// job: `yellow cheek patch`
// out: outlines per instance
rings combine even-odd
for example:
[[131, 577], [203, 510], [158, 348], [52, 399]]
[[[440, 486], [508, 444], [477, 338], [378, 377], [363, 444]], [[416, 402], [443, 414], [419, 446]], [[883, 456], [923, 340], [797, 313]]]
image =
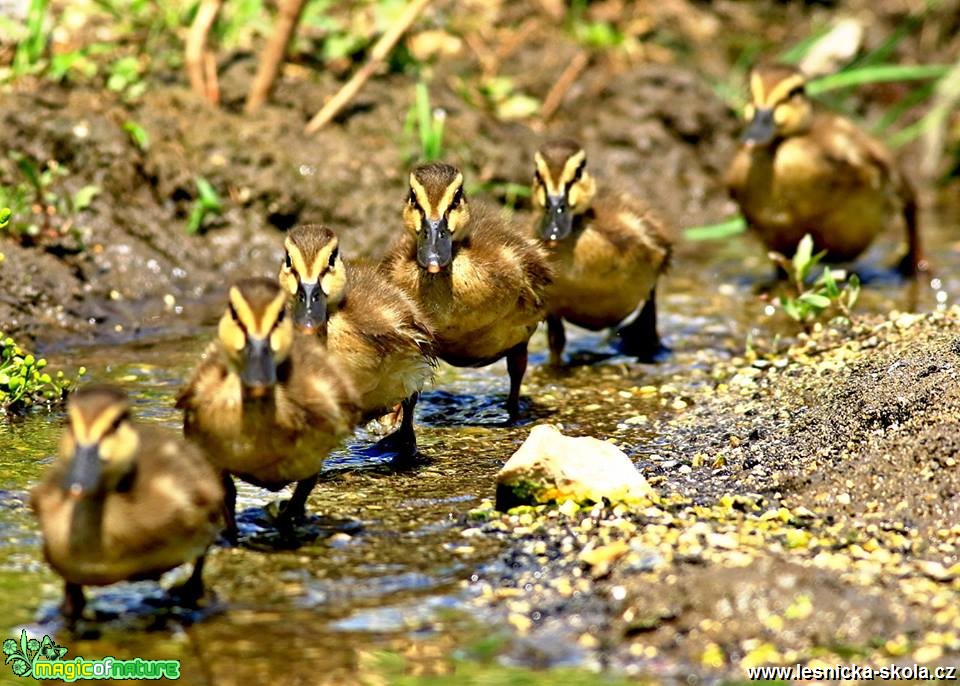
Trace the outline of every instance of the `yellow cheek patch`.
[[753, 72], [750, 76], [750, 85], [751, 97], [754, 103], [762, 104], [766, 103], [764, 83], [759, 73]]
[[346, 271], [341, 259], [338, 257], [333, 268], [327, 271], [320, 282], [320, 287], [323, 292], [331, 302], [337, 302], [341, 299], [346, 286]]
[[293, 326], [291, 320], [287, 319], [281, 325], [276, 328], [270, 336], [270, 346], [272, 351], [279, 357], [285, 357], [292, 343], [293, 337]]
[[746, 121], [751, 121], [754, 117], [756, 113], [756, 108], [752, 103], [748, 103], [744, 108], [743, 116]]
[[774, 109], [773, 116], [774, 120], [777, 125], [782, 125], [787, 122], [790, 117], [789, 107], [785, 105], [779, 105]]
[[137, 433], [129, 423], [123, 422], [114, 433], [103, 440], [100, 446], [100, 457], [107, 462], [124, 462], [133, 457], [139, 446], [139, 437]]
[[418, 233], [421, 229], [421, 225], [419, 212], [408, 204], [405, 204], [403, 211], [403, 217], [404, 225], [406, 228], [414, 233]]
[[470, 215], [467, 203], [463, 203], [456, 209], [451, 211], [448, 218], [448, 228], [456, 241], [464, 238], [468, 228]]
[[230, 313], [225, 313], [219, 322], [218, 331], [218, 337], [227, 350], [238, 351], [242, 350], [246, 344], [246, 337], [243, 331], [234, 321]]

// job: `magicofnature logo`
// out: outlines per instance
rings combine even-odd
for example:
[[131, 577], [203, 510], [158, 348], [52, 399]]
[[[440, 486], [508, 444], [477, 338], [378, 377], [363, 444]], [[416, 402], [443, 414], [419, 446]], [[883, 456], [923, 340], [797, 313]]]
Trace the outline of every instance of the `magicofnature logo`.
[[60, 659], [67, 653], [67, 648], [58, 645], [46, 634], [40, 642], [34, 638], [28, 638], [25, 630], [22, 630], [19, 643], [14, 639], [8, 639], [3, 642], [2, 647], [3, 652], [6, 657], [5, 664], [10, 664], [15, 675], [29, 678], [34, 676], [34, 667], [41, 660], [55, 661]]
[[166, 679], [175, 680], [180, 678], [180, 660], [146, 660], [139, 658], [127, 660], [116, 660], [112, 656], [90, 661], [81, 657], [63, 659], [68, 648], [57, 645], [47, 634], [40, 640], [29, 638], [23, 629], [19, 642], [14, 639], [4, 640], [2, 647], [6, 657], [5, 664], [10, 664], [15, 676], [40, 680], [60, 680], [64, 681], [118, 679], [149, 680]]

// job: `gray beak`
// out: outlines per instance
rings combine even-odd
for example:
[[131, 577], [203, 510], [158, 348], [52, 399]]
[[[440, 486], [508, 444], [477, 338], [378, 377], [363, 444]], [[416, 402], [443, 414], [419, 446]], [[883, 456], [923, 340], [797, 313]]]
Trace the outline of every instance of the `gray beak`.
[[754, 145], [768, 145], [774, 140], [776, 133], [776, 126], [774, 121], [772, 109], [761, 109], [757, 108], [754, 116], [741, 136], [741, 142], [751, 146]]
[[438, 273], [444, 268], [448, 266], [452, 260], [452, 250], [453, 244], [452, 237], [448, 230], [447, 221], [445, 216], [435, 220], [424, 218], [421, 224], [421, 230], [418, 235], [417, 258], [419, 265], [431, 273]]
[[313, 331], [325, 325], [327, 320], [327, 300], [319, 283], [300, 283], [294, 300], [293, 315], [295, 325], [301, 329]]
[[277, 368], [267, 340], [249, 337], [244, 352], [243, 367], [240, 374], [242, 383], [251, 393], [255, 398], [264, 395], [277, 381]]
[[70, 495], [75, 498], [82, 497], [96, 490], [100, 480], [102, 468], [98, 445], [94, 444], [86, 446], [78, 445], [75, 450], [66, 479], [63, 485]]
[[570, 211], [565, 195], [554, 196], [548, 194], [545, 212], [540, 229], [540, 234], [542, 239], [549, 242], [556, 242], [564, 239], [570, 235], [572, 228], [573, 215]]

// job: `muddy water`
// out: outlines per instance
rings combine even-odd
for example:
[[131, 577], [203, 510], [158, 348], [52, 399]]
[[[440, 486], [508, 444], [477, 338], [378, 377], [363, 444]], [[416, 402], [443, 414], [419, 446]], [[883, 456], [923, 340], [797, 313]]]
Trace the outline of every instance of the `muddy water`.
[[[239, 502], [245, 546], [215, 549], [205, 575], [216, 599], [200, 614], [166, 607], [155, 583], [118, 585], [95, 594], [93, 605], [103, 621], [81, 627], [79, 635], [68, 636], [58, 625], [55, 610], [61, 588], [41, 562], [35, 525], [25, 507], [26, 493], [57, 448], [58, 418], [36, 415], [0, 424], [0, 629], [4, 638], [23, 625], [36, 634], [57, 632], [72, 656], [181, 658], [185, 683], [351, 683], [358, 673], [381, 674], [381, 651], [402, 654], [412, 667], [430, 672], [458, 646], [466, 657], [481, 640], [510, 632], [466, 611], [471, 572], [497, 556], [499, 543], [460, 536], [468, 511], [493, 494], [493, 474], [525, 436], [530, 423], [547, 420], [561, 423], [570, 432], [615, 437], [664, 491], [671, 488], [671, 466], [661, 454], [672, 437], [657, 433], [657, 419], [672, 411], [640, 388], [669, 382], [676, 386], [708, 382], [702, 372], [717, 358], [742, 353], [748, 335], [761, 341], [793, 330], [752, 292], [771, 272], [758, 246], [744, 236], [685, 249], [661, 291], [661, 329], [675, 354], [659, 366], [639, 365], [611, 355], [601, 335], [576, 331], [569, 345], [574, 364], [560, 375], [546, 370], [543, 334], [536, 336], [526, 388], [528, 425], [508, 428], [503, 405], [507, 382], [503, 363], [481, 370], [442, 369], [417, 410], [424, 463], [401, 473], [359, 451], [376, 436], [366, 431], [330, 459], [309, 506], [315, 516], [305, 531], [315, 540], [294, 551], [270, 550], [272, 542], [262, 523], [274, 495], [242, 485]], [[156, 335], [117, 346], [47, 351], [53, 365], [87, 365], [90, 379], [117, 382], [131, 392], [139, 419], [178, 429], [181, 417], [172, 407], [173, 397], [212, 333], [209, 307], [198, 305], [185, 311], [175, 337]], [[940, 218], [927, 239], [935, 273], [912, 290], [883, 269], [894, 260], [895, 249], [878, 245], [858, 266], [868, 281], [860, 310], [931, 309], [960, 297], [960, 246], [955, 222]], [[622, 423], [637, 414], [647, 416], [647, 423]]]

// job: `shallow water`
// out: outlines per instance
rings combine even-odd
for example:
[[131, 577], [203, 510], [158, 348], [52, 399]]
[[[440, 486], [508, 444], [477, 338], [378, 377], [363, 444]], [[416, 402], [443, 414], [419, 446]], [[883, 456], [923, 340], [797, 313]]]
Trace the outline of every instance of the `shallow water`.
[[[640, 387], [703, 382], [691, 370], [704, 369], [711, 360], [742, 353], [748, 336], [764, 340], [795, 331], [752, 292], [771, 272], [759, 246], [746, 237], [684, 249], [660, 291], [661, 330], [675, 354], [659, 365], [639, 365], [609, 354], [602, 335], [576, 331], [567, 347], [576, 363], [559, 375], [546, 369], [543, 332], [536, 336], [525, 389], [529, 419], [522, 427], [505, 426], [506, 365], [464, 370], [443, 367], [418, 408], [419, 437], [424, 463], [401, 473], [358, 450], [377, 437], [365, 431], [327, 461], [323, 478], [310, 501], [316, 541], [293, 551], [254, 551], [270, 543], [257, 519], [276, 496], [242, 484], [239, 503], [247, 546], [234, 549], [217, 548], [210, 556], [205, 578], [217, 598], [201, 616], [164, 607], [156, 583], [123, 584], [93, 593], [93, 605], [105, 620], [71, 636], [60, 629], [54, 613], [61, 587], [40, 560], [38, 535], [25, 505], [28, 490], [56, 450], [61, 417], [36, 414], [0, 424], [0, 635], [7, 637], [25, 626], [35, 634], [57, 632], [69, 655], [182, 659], [184, 683], [351, 683], [359, 675], [388, 674], [381, 651], [405, 656], [407, 671], [444, 672], [445, 658], [456, 649], [469, 658], [480, 641], [507, 631], [469, 613], [467, 581], [475, 569], [497, 556], [499, 542], [460, 536], [468, 512], [494, 493], [493, 475], [524, 438], [532, 422], [560, 422], [569, 433], [612, 436], [635, 457], [645, 474], [662, 476], [661, 489], [670, 489], [671, 471], [659, 453], [671, 438], [657, 433], [658, 418], [671, 411]], [[88, 380], [109, 380], [129, 389], [138, 418], [177, 430], [181, 420], [172, 399], [213, 332], [206, 303], [186, 310], [174, 336], [155, 334], [119, 345], [46, 351], [53, 366], [88, 366]], [[934, 273], [911, 289], [883, 269], [894, 260], [893, 237], [870, 252], [857, 266], [869, 279], [858, 311], [927, 310], [953, 302], [960, 294], [960, 246], [956, 223], [941, 218], [926, 238]], [[649, 423], [623, 425], [624, 418], [646, 415]]]

